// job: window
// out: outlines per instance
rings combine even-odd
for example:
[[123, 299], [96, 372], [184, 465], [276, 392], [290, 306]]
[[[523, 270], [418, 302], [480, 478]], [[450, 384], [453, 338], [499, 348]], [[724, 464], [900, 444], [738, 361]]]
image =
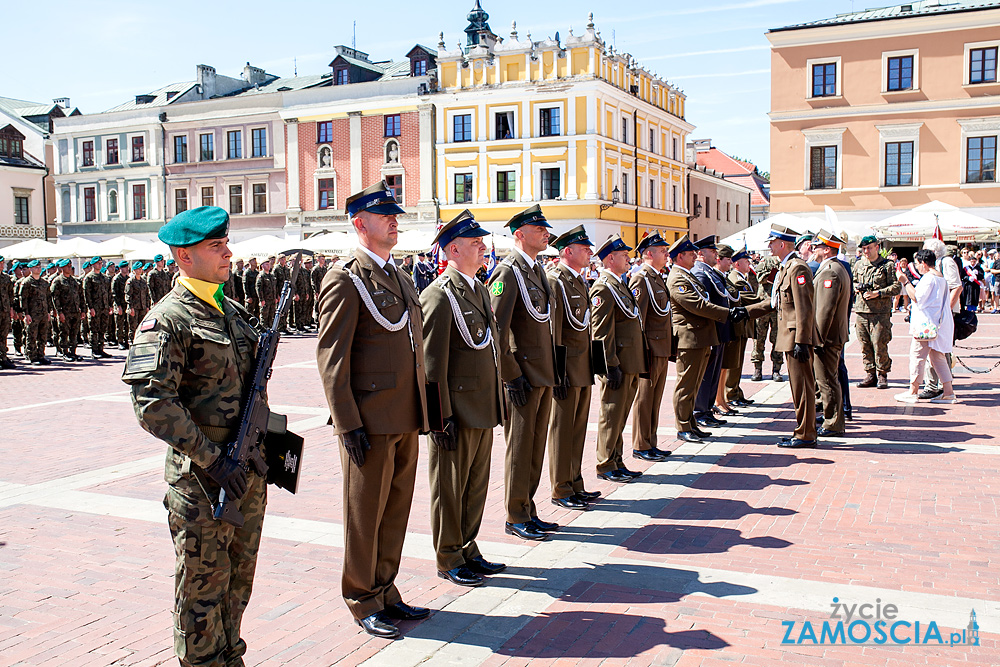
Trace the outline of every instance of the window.
[[621, 137], [621, 141], [624, 143], [628, 143], [628, 121], [626, 118], [622, 118]]
[[678, 189], [675, 184], [672, 188], [672, 206], [671, 210], [676, 211], [678, 210]]
[[267, 157], [267, 149], [266, 128], [256, 128], [251, 130], [252, 149], [252, 153], [251, 157]]
[[242, 130], [227, 131], [227, 144], [228, 148], [227, 155], [227, 159], [237, 159], [242, 158]]
[[654, 131], [651, 127], [649, 130], [649, 139], [648, 150], [651, 152], [655, 152], [654, 137]]
[[187, 189], [181, 188], [175, 189], [175, 214], [177, 214], [188, 210], [188, 198]]
[[14, 220], [15, 224], [29, 224], [29, 198], [21, 196], [14, 196]]
[[22, 140], [15, 136], [0, 136], [0, 156], [16, 158], [21, 158], [23, 155]]
[[423, 58], [412, 59], [411, 63], [412, 69], [411, 74], [414, 76], [421, 76], [426, 74], [427, 70], [427, 59]]
[[739, 223], [740, 221], [740, 206], [738, 203], [735, 208], [736, 216], [736, 222]]
[[133, 209], [133, 215], [132, 219], [137, 220], [146, 219], [146, 188], [145, 184], [134, 184], [132, 187]]
[[560, 180], [560, 170], [557, 168], [545, 168], [540, 170], [541, 182], [541, 194], [540, 199], [544, 200], [549, 199], [555, 199], [561, 197]]
[[913, 186], [913, 166], [914, 144], [911, 140], [907, 142], [894, 142], [885, 144], [885, 186]]
[[710, 209], [711, 211], [710, 197], [706, 196], [705, 201], [705, 216], [706, 218], [710, 218]]
[[890, 57], [887, 61], [887, 69], [888, 73], [887, 86], [888, 91], [910, 90], [913, 86], [913, 56], [909, 56]]
[[318, 208], [321, 209], [335, 208], [334, 179], [319, 179], [317, 184], [319, 196]]
[[144, 137], [141, 136], [131, 137], [132, 162], [141, 162], [145, 161], [144, 152]]
[[622, 174], [621, 179], [621, 202], [625, 204], [629, 204], [628, 174]]
[[655, 198], [654, 200], [655, 192], [655, 183], [653, 179], [649, 179], [649, 197], [647, 202], [649, 207], [655, 207]]
[[514, 124], [514, 111], [508, 111], [506, 112], [497, 112], [494, 117], [495, 121], [495, 139], [509, 139], [514, 138], [513, 130]]
[[317, 122], [317, 143], [328, 143], [332, 141], [332, 121]]
[[201, 134], [199, 138], [199, 145], [200, 161], [206, 162], [214, 160], [214, 134]]
[[243, 194], [242, 185], [229, 185], [229, 214], [243, 214]]
[[267, 205], [266, 184], [252, 184], [253, 204], [253, 213], [267, 213]]
[[84, 221], [92, 221], [96, 220], [96, 189], [92, 187], [84, 188]]
[[401, 174], [385, 175], [385, 182], [397, 202], [402, 206], [403, 198], [403, 175]]
[[810, 189], [837, 189], [837, 146], [812, 146], [811, 150], [810, 163]]
[[727, 215], [726, 216], [727, 222], [731, 222], [731, 206], [730, 202], [726, 202], [726, 211]]
[[699, 194], [693, 194], [693, 201], [692, 210], [697, 218], [698, 214], [699, 215], [698, 211], [699, 201]]
[[393, 114], [384, 116], [385, 127], [384, 136], [387, 137], [399, 137], [401, 134], [401, 118], [399, 114]]
[[969, 137], [967, 141], [966, 164], [966, 183], [996, 182], [996, 158], [997, 136], [985, 136], [983, 137]]
[[86, 167], [94, 165], [94, 141], [84, 141], [82, 144], [82, 166]]
[[467, 203], [472, 201], [473, 195], [473, 178], [472, 174], [455, 174], [454, 179], [454, 203]]
[[997, 63], [998, 47], [991, 47], [989, 48], [979, 48], [970, 50], [969, 63], [969, 84], [993, 82], [997, 82]]
[[721, 200], [717, 199], [716, 210], [716, 218], [717, 220], [721, 220], [721, 208], [722, 204]]
[[174, 163], [183, 163], [187, 162], [187, 136], [183, 135], [174, 137]]
[[674, 160], [678, 160], [679, 141], [676, 136], [672, 138], [672, 156]]
[[201, 187], [201, 202], [202, 206], [214, 206], [214, 188], [209, 186], [210, 187]]
[[812, 65], [812, 97], [816, 97], [837, 96], [837, 63], [822, 63]]
[[349, 83], [349, 71], [347, 67], [341, 67], [336, 69], [335, 70], [335, 85], [344, 85]]
[[515, 171], [503, 171], [496, 173], [497, 191], [496, 202], [514, 202], [516, 197], [515, 186]]
[[471, 113], [453, 116], [453, 142], [467, 142], [472, 140], [471, 123]]
[[560, 108], [547, 108], [540, 110], [540, 136], [558, 136], [560, 133]]
[[108, 211], [109, 215], [118, 215], [118, 196], [116, 190], [110, 190], [108, 194]]
[[115, 165], [119, 163], [118, 139], [108, 139], [106, 143], [106, 164], [111, 165]]

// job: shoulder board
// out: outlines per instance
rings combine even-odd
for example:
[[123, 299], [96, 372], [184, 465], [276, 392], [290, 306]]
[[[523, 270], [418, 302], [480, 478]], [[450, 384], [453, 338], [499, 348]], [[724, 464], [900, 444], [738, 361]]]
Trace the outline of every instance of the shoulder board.
[[439, 277], [434, 280], [431, 284], [442, 289], [450, 282], [450, 277], [442, 273]]

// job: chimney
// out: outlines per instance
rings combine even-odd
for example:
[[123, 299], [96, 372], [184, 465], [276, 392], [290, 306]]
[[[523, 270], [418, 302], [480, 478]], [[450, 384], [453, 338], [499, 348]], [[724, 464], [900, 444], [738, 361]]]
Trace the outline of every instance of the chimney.
[[202, 64], [197, 66], [197, 81], [199, 88], [198, 92], [202, 99], [208, 99], [216, 95], [216, 68]]
[[251, 86], [255, 86], [262, 85], [267, 82], [268, 76], [264, 69], [252, 66], [247, 62], [243, 72], [243, 79]]
[[59, 98], [54, 98], [53, 103], [57, 105], [63, 109], [71, 109], [70, 98], [68, 97], [61, 97]]

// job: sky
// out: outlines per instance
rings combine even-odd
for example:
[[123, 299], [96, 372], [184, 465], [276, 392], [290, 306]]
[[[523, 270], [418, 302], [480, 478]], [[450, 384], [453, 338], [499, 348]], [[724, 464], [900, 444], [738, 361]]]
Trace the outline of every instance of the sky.
[[[439, 0], [425, 5], [389, 0], [379, 2], [224, 0], [177, 0], [167, 3], [144, 0], [50, 0], [42, 11], [31, 2], [12, 3], [6, 9], [0, 96], [45, 103], [56, 97], [66, 97], [85, 114], [99, 112], [169, 83], [194, 80], [197, 64], [213, 65], [220, 74], [239, 77], [246, 62], [280, 76], [325, 73], [337, 44], [355, 44], [374, 60], [401, 60], [416, 42], [435, 48], [441, 31], [450, 49], [465, 38], [466, 16], [476, 0]], [[713, 145], [729, 154], [755, 162], [762, 171], [769, 171], [769, 44], [764, 33], [771, 28], [826, 18], [839, 13], [895, 3], [842, 0], [712, 0], [644, 2], [630, 6], [608, 0], [530, 2], [523, 0], [481, 0], [494, 33], [507, 39], [513, 19], [522, 40], [528, 32], [534, 40], [583, 32], [590, 11], [603, 40], [636, 58], [641, 65], [682, 89], [687, 96], [686, 120], [697, 127], [689, 139], [711, 138]]]

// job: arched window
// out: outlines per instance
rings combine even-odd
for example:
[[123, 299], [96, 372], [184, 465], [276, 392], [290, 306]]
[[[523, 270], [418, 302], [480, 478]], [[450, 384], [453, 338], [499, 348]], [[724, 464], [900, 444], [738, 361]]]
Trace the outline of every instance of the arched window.
[[109, 215], [118, 215], [118, 196], [116, 190], [110, 190], [108, 194], [108, 211]]

